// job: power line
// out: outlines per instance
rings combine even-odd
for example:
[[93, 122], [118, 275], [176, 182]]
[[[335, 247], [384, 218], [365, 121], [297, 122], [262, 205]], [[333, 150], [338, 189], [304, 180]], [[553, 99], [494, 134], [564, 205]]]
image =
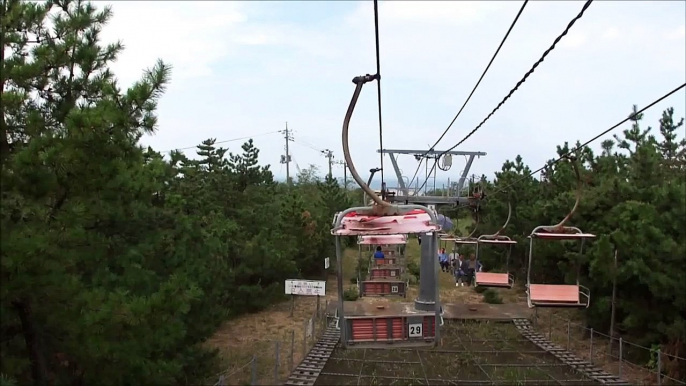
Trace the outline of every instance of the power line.
[[[430, 147], [430, 151], [433, 150], [449, 131], [454, 123], [470, 100], [476, 90], [493, 63], [517, 22], [521, 15], [529, 0], [525, 0], [516, 16], [512, 22], [510, 26], [497, 49], [491, 59], [464, 103], [448, 126], [443, 132], [436, 142]], [[428, 151], [421, 156], [424, 157], [430, 152]]]
[[380, 153], [380, 165], [381, 173], [382, 191], [384, 184], [384, 173], [383, 160], [384, 156], [383, 149], [383, 137], [382, 120], [381, 97], [381, 85], [380, 62], [380, 52], [379, 33], [378, 10], [378, 1], [374, 0], [374, 14], [375, 32], [376, 54], [376, 67], [377, 83], [378, 107], [379, 129], [379, 140], [381, 152]]
[[507, 189], [532, 176], [540, 172], [546, 168], [555, 164], [571, 154], [576, 152], [622, 125], [630, 120], [635, 119], [635, 117], [659, 103], [674, 94], [678, 91], [686, 87], [686, 83], [684, 83], [641, 109], [630, 115], [626, 118], [582, 144], [564, 154], [555, 160], [548, 162], [542, 167], [532, 172], [510, 184], [494, 192], [491, 196]]
[[296, 140], [293, 138], [292, 137], [291, 141], [300, 145], [311, 149], [320, 153], [326, 153], [325, 151], [301, 139]]
[[543, 53], [541, 57], [514, 87], [509, 92], [497, 106], [471, 131], [460, 141], [456, 144], [442, 153], [441, 156], [445, 155], [448, 152], [453, 150], [464, 142], [469, 138], [500, 108], [519, 88], [535, 70], [545, 59], [550, 52], [555, 49], [556, 46], [563, 37], [567, 35], [572, 26], [584, 15], [584, 13], [594, 0], [587, 0], [578, 15], [571, 20], [563, 32], [557, 37], [549, 48]]
[[[214, 145], [219, 144], [233, 142], [241, 140], [249, 139], [253, 138], [267, 135], [272, 134], [279, 133], [279, 131], [271, 131], [273, 132], [268, 132], [249, 136], [241, 137], [225, 140], [214, 142]], [[194, 145], [196, 146], [191, 146], [182, 148], [178, 148], [162, 151], [165, 152], [169, 152], [176, 151], [193, 149], [197, 148], [198, 145]]]

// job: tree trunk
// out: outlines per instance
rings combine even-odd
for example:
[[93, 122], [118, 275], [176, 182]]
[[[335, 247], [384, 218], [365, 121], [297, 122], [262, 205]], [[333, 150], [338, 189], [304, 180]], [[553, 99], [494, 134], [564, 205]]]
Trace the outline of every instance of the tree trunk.
[[47, 384], [47, 367], [39, 345], [36, 329], [33, 319], [29, 300], [11, 302], [17, 312], [20, 319], [26, 346], [31, 364], [32, 377], [36, 386], [43, 386]]

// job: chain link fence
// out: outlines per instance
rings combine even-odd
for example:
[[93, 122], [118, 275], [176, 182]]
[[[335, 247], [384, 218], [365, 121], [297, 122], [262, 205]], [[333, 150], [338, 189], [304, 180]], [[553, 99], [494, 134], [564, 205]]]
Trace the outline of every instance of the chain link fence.
[[537, 330], [553, 342], [602, 369], [632, 383], [640, 385], [686, 385], [686, 358], [666, 353], [662, 351], [659, 345], [649, 348], [629, 342], [620, 337], [613, 337], [572, 321], [569, 317], [555, 315], [553, 310], [537, 311], [534, 317], [534, 325]]
[[322, 335], [327, 327], [327, 321], [326, 310], [329, 302], [324, 302], [320, 307], [319, 303], [316, 309], [303, 323], [301, 328], [288, 331], [280, 339], [258, 340], [254, 342], [251, 356], [246, 360], [247, 353], [230, 353], [231, 357], [227, 358], [230, 365], [211, 380], [215, 386], [243, 385], [268, 385], [283, 384], [293, 370], [299, 364]]

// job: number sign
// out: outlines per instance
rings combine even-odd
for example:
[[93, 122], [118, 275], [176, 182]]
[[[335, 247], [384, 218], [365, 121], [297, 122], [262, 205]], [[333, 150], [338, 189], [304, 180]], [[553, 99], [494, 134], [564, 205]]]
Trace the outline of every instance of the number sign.
[[397, 285], [395, 286], [391, 286], [391, 293], [398, 293], [398, 287]]
[[412, 338], [422, 337], [423, 336], [422, 331], [422, 327], [423, 327], [421, 323], [416, 323], [418, 324], [410, 324], [408, 325], [409, 329], [409, 337]]
[[395, 270], [391, 270], [390, 272], [390, 276], [394, 277], [395, 275], [396, 277], [396, 273]]

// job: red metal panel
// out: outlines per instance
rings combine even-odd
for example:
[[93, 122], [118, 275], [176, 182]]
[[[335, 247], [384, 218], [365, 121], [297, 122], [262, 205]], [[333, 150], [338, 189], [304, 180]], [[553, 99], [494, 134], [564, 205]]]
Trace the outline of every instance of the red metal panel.
[[[404, 296], [406, 289], [405, 283], [400, 281], [394, 282], [396, 281], [382, 281], [378, 282], [374, 281], [366, 281], [361, 283], [361, 290], [363, 296], [377, 295], [381, 296], [384, 295], [397, 295]], [[397, 287], [397, 292], [392, 291], [392, 287]]]
[[400, 340], [404, 339], [404, 334], [403, 319], [401, 318], [393, 318], [392, 324], [393, 332], [393, 339], [396, 340]]
[[352, 319], [352, 341], [373, 340], [373, 324], [372, 319]]
[[[350, 319], [352, 330], [352, 342], [366, 342], [396, 340], [402, 339], [402, 318], [396, 317], [380, 317], [378, 318], [360, 318]], [[393, 335], [389, 338], [388, 334], [388, 320], [391, 319]]]
[[424, 338], [434, 338], [435, 336], [435, 330], [436, 320], [435, 316], [425, 316], [423, 322], [423, 334]]
[[371, 271], [371, 277], [372, 279], [379, 278], [398, 278], [401, 276], [400, 273], [400, 269], [396, 268], [390, 268], [386, 269], [382, 268], [373, 268]]
[[396, 263], [396, 258], [390, 257], [391, 258], [376, 259], [375, 257], [374, 262], [374, 264], [377, 266], [388, 265], [395, 265]]

